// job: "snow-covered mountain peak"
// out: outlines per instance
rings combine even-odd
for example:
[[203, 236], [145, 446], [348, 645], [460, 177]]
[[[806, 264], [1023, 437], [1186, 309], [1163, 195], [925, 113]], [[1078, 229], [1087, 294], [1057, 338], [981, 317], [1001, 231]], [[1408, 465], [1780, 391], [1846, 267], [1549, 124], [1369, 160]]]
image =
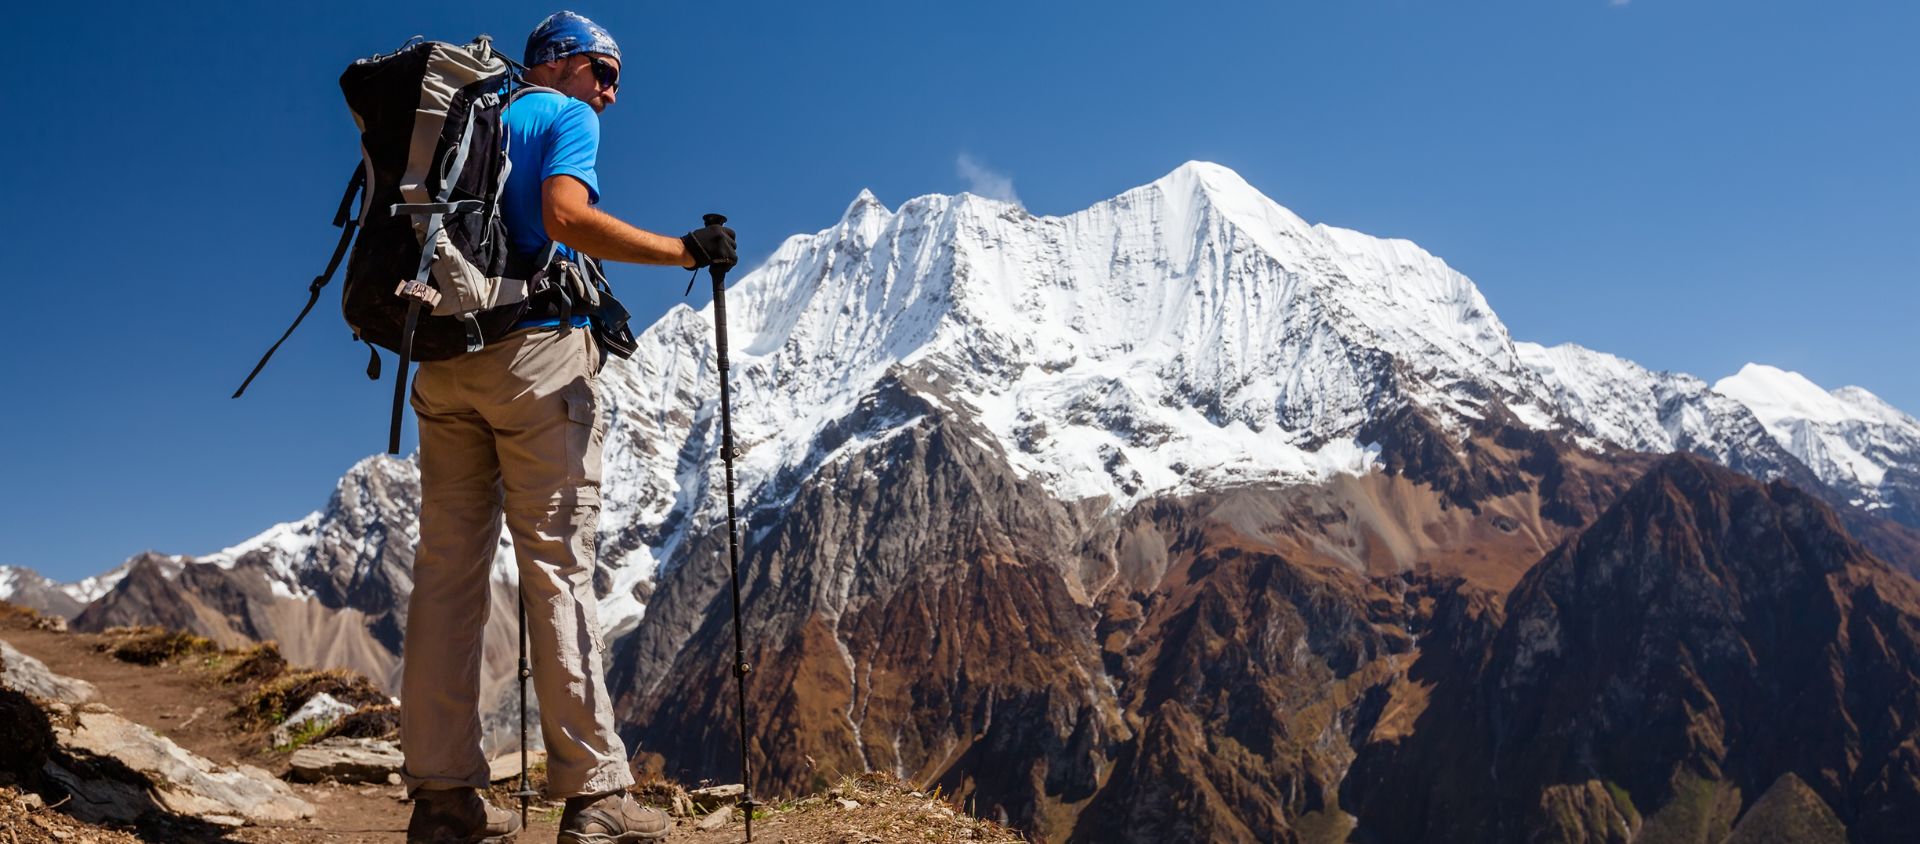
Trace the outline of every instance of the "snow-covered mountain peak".
[[1867, 390], [1855, 386], [1828, 392], [1801, 374], [1751, 362], [1734, 375], [1719, 380], [1713, 389], [1743, 403], [1765, 426], [1768, 432], [1825, 480], [1861, 489], [1860, 505], [1874, 507], [1887, 495], [1880, 488], [1889, 481], [1889, 470], [1897, 466], [1912, 466], [1920, 457], [1920, 422], [1891, 406]]
[[1741, 401], [1754, 411], [1770, 427], [1784, 420], [1798, 419], [1826, 423], [1838, 422], [1855, 416], [1854, 409], [1846, 402], [1823, 389], [1799, 373], [1757, 363], [1747, 363], [1737, 374], [1723, 378], [1713, 386], [1716, 391]]
[[[1415, 400], [1456, 421], [1479, 417], [1494, 397], [1533, 424], [1550, 424], [1543, 386], [1519, 360], [1507, 331], [1471, 282], [1416, 245], [1308, 223], [1221, 165], [1191, 161], [1159, 179], [1066, 216], [1034, 216], [1017, 205], [969, 195], [915, 197], [891, 211], [864, 190], [835, 224], [810, 236], [794, 236], [727, 291], [736, 430], [746, 451], [740, 475], [744, 496], [776, 477], [804, 477], [821, 458], [815, 438], [847, 417], [896, 366], [922, 369], [937, 386], [929, 400], [988, 427], [1017, 470], [1038, 476], [1067, 499], [1105, 496], [1116, 508], [1156, 493], [1225, 483], [1314, 478], [1366, 469], [1369, 451], [1352, 435], [1387, 404]], [[636, 360], [609, 373], [614, 406], [642, 414], [631, 430], [659, 435], [676, 402], [698, 400], [692, 435], [706, 441], [654, 452], [638, 499], [609, 507], [664, 519], [671, 511], [703, 508], [712, 488], [704, 463], [685, 458], [713, 447], [712, 307], [697, 316], [675, 312], [646, 331]], [[669, 376], [679, 393], [654, 383]]]
[[1137, 203], [1146, 195], [1157, 195], [1160, 216], [1171, 221], [1186, 222], [1208, 212], [1214, 212], [1242, 227], [1264, 246], [1271, 248], [1279, 245], [1267, 236], [1288, 233], [1304, 234], [1312, 228], [1307, 222], [1260, 191], [1231, 169], [1211, 162], [1189, 161], [1152, 183], [1122, 194], [1110, 202], [1125, 204]]
[[840, 223], [835, 228], [848, 232], [858, 232], [867, 234], [870, 241], [871, 233], [884, 226], [892, 213], [871, 190], [863, 188], [842, 214]]

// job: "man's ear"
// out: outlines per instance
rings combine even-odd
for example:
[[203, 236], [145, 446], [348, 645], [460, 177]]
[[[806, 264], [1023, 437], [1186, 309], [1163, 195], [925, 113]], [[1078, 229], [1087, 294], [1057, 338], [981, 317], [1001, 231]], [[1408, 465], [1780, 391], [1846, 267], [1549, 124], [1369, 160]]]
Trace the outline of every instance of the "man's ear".
[[527, 71], [526, 78], [535, 84], [545, 87], [550, 87], [559, 82], [564, 75], [564, 70], [567, 59], [560, 59], [531, 66]]

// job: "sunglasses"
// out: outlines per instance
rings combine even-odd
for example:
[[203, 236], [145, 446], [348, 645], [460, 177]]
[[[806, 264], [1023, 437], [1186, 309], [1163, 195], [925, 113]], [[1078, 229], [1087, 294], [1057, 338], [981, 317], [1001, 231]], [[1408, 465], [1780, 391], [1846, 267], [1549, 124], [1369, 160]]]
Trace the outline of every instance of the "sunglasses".
[[600, 86], [609, 92], [617, 92], [618, 87], [619, 69], [602, 58], [589, 56], [589, 62], [593, 75]]

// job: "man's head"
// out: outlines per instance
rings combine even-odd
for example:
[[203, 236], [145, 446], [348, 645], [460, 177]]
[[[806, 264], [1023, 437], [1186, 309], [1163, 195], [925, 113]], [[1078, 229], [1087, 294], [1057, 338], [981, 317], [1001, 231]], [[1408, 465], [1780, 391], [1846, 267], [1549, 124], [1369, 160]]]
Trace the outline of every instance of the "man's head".
[[587, 18], [571, 11], [560, 11], [543, 20], [529, 35], [523, 60], [528, 69], [526, 77], [533, 84], [556, 89], [569, 96], [587, 103], [598, 113], [615, 101], [621, 67], [621, 54], [618, 45], [607, 31]]

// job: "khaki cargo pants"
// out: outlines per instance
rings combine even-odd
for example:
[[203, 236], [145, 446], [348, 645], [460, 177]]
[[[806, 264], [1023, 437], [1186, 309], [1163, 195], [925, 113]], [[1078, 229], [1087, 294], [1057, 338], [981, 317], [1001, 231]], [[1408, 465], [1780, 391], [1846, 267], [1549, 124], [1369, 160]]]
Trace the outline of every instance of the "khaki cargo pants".
[[604, 427], [596, 410], [596, 383], [602, 357], [588, 330], [531, 329], [510, 335], [478, 352], [420, 365], [411, 394], [419, 425], [422, 510], [403, 654], [401, 727], [405, 761], [402, 778], [409, 790], [488, 785], [479, 707], [483, 638], [489, 607], [489, 577], [503, 514], [513, 542], [528, 616], [529, 650], [548, 760], [549, 795], [555, 798], [619, 790], [632, 783], [624, 746], [617, 735], [600, 666], [603, 648], [593, 587]]

